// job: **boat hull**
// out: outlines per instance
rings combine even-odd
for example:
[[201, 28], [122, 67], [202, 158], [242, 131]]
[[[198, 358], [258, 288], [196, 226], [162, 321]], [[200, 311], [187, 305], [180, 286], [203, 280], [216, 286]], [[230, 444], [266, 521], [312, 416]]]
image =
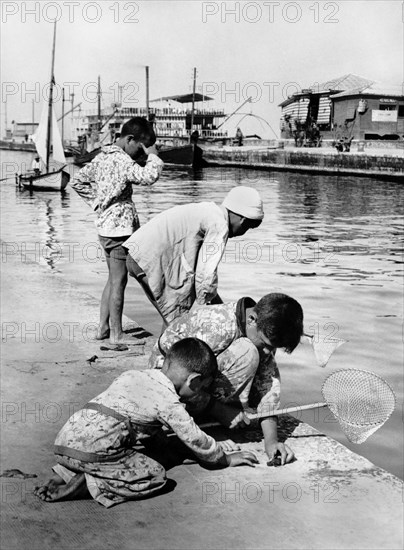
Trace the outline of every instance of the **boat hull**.
[[[193, 144], [184, 144], [186, 145], [168, 146], [163, 145], [158, 151], [159, 156], [164, 163], [168, 164], [199, 167], [203, 165], [202, 153], [202, 149]], [[102, 149], [94, 149], [92, 152], [74, 156], [74, 165], [83, 166], [94, 159], [101, 150]], [[138, 160], [141, 165], [144, 164], [146, 157]]]
[[186, 145], [173, 146], [171, 147], [163, 146], [159, 151], [159, 156], [163, 162], [168, 164], [185, 165], [193, 165], [194, 150], [193, 152], [194, 147], [191, 143]]
[[56, 191], [63, 191], [69, 182], [70, 178], [70, 174], [62, 168], [54, 172], [47, 173], [36, 176], [36, 175], [25, 174], [18, 176], [18, 184], [26, 189], [33, 190]]
[[81, 154], [73, 154], [74, 158], [74, 164], [81, 167], [90, 162], [101, 152], [101, 148], [97, 148], [90, 152], [86, 152]]

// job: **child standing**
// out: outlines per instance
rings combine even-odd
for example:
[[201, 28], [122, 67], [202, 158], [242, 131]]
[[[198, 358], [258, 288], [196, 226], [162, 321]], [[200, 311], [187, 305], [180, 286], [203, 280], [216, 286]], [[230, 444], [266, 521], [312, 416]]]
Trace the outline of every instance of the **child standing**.
[[248, 451], [225, 454], [220, 444], [201, 430], [185, 410], [185, 402], [210, 385], [217, 369], [216, 358], [208, 345], [196, 338], [187, 338], [174, 344], [165, 359], [162, 370], [128, 371], [119, 376], [108, 389], [96, 397], [81, 410], [74, 413], [58, 434], [55, 443], [56, 465], [53, 469], [57, 475], [42, 486], [35, 489], [35, 494], [44, 501], [52, 502], [68, 498], [76, 498], [88, 491], [95, 500], [107, 507], [129, 500], [143, 498], [162, 489], [167, 482], [165, 471], [161, 464], [133, 447], [160, 431], [162, 425], [170, 427], [179, 438], [201, 461], [221, 466], [252, 465], [258, 460]]
[[[98, 214], [97, 225], [100, 242], [105, 254], [109, 273], [108, 279], [102, 295], [100, 314], [100, 323], [97, 339], [109, 339], [110, 344], [114, 345], [127, 343], [122, 328], [122, 317], [124, 302], [124, 294], [128, 274], [126, 264], [127, 250], [121, 246], [139, 227], [138, 215], [132, 199], [132, 184], [150, 185], [156, 182], [162, 172], [163, 162], [159, 159], [155, 146], [156, 136], [150, 123], [145, 118], [135, 117], [124, 124], [119, 138], [114, 145], [105, 147], [93, 160], [78, 173], [73, 187]], [[134, 161], [146, 152], [147, 156], [146, 166], [142, 167]]]

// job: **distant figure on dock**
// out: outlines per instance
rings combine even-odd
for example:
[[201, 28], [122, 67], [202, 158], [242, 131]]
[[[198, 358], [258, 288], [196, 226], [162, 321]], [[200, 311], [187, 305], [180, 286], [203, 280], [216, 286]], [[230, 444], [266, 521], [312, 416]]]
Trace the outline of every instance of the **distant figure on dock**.
[[313, 121], [312, 123], [307, 133], [308, 133], [308, 143], [309, 147], [321, 147], [322, 143], [322, 139], [320, 131], [317, 124]]
[[[90, 163], [80, 170], [73, 185], [73, 189], [89, 204], [98, 215], [97, 226], [100, 241], [105, 254], [109, 273], [107, 282], [102, 295], [100, 314], [100, 322], [97, 339], [102, 340], [109, 338], [110, 345], [129, 344], [134, 342], [126, 339], [122, 329], [122, 317], [124, 301], [124, 293], [127, 282], [127, 271], [126, 262], [127, 250], [121, 246], [139, 227], [138, 215], [132, 199], [132, 184], [151, 185], [157, 181], [163, 168], [163, 162], [159, 159], [155, 145], [156, 137], [151, 125], [145, 118], [135, 117], [124, 124], [119, 138], [114, 145], [106, 146]], [[145, 153], [147, 157], [146, 165], [142, 167], [134, 161]]]
[[302, 147], [305, 145], [306, 141], [306, 133], [304, 128], [301, 124], [298, 133], [297, 145], [298, 147]]
[[352, 139], [353, 141], [353, 136], [349, 138], [345, 137], [343, 141], [344, 151], [345, 152], [350, 152], [351, 145]]
[[238, 127], [236, 132], [236, 136], [235, 136], [238, 146], [242, 146], [243, 144], [243, 140], [244, 136], [240, 128]]
[[336, 149], [338, 153], [345, 152], [350, 152], [351, 144], [353, 137], [350, 138], [344, 137], [336, 141], [333, 142], [333, 145]]
[[199, 134], [198, 130], [194, 130], [191, 134], [190, 138], [190, 142], [196, 144], [198, 144], [197, 143], [199, 139]]
[[32, 165], [31, 167], [34, 172], [35, 176], [39, 176], [41, 173], [41, 165], [40, 158], [41, 157], [37, 156], [33, 159]]
[[295, 118], [293, 118], [290, 124], [291, 131], [295, 142], [295, 147], [298, 147], [299, 132], [300, 128], [300, 124], [299, 119]]
[[148, 296], [160, 315], [169, 323], [183, 313], [189, 311], [193, 304], [223, 303], [217, 292], [218, 282], [217, 270], [225, 250], [227, 239], [243, 235], [250, 229], [258, 227], [262, 222], [264, 215], [262, 200], [258, 192], [250, 187], [239, 186], [231, 189], [220, 206], [212, 202], [192, 203], [173, 207], [155, 216], [131, 236], [123, 246], [129, 250], [127, 262], [129, 274], [138, 280], [141, 286], [150, 290], [152, 297]]

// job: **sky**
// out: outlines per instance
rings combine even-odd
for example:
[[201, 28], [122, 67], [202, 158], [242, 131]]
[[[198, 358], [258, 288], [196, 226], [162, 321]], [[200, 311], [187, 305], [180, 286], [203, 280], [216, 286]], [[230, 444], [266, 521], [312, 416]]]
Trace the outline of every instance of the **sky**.
[[66, 98], [74, 91], [74, 104], [81, 103], [84, 111], [97, 110], [95, 82], [100, 75], [105, 108], [118, 99], [118, 86], [122, 87], [122, 103], [127, 107], [145, 106], [145, 65], [150, 67], [150, 98], [191, 92], [193, 68], [197, 67], [197, 88], [214, 99], [210, 104], [230, 114], [251, 95], [252, 102], [243, 106], [228, 122], [229, 131], [235, 130], [239, 122], [245, 134], [255, 133], [264, 137], [279, 137], [280, 103], [295, 91], [350, 73], [388, 84], [404, 86], [404, 2], [400, 0], [275, 1], [203, 2], [198, 0], [92, 1], [79, 0], [40, 1], [1, 1], [1, 101], [0, 136], [4, 136], [5, 114], [10, 127], [11, 121], [28, 122], [32, 120], [33, 104], [35, 120], [39, 121], [43, 100], [48, 90], [53, 32], [53, 19], [57, 19], [55, 74], [57, 89], [56, 112], [61, 113], [61, 88], [65, 87]]

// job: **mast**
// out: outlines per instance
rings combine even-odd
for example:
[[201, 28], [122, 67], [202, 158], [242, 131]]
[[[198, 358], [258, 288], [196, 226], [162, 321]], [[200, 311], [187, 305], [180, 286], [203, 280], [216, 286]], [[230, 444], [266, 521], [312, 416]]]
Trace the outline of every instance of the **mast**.
[[56, 19], [54, 25], [54, 32], [52, 54], [51, 72], [50, 87], [49, 95], [48, 112], [48, 119], [46, 141], [46, 172], [50, 171], [49, 170], [49, 163], [51, 144], [52, 120], [53, 91], [54, 81], [54, 69], [55, 53], [56, 31]]
[[33, 99], [32, 102], [32, 124], [31, 135], [33, 135], [35, 131], [35, 104]]
[[98, 126], [97, 130], [100, 131], [102, 126], [101, 113], [101, 89], [100, 76], [98, 76], [98, 89], [97, 93], [98, 99]]
[[190, 142], [193, 129], [194, 121], [194, 112], [195, 100], [196, 80], [196, 67], [194, 68], [193, 77], [193, 87], [192, 102], [191, 119], [190, 138]]
[[7, 137], [7, 94], [5, 94], [5, 110], [4, 114], [5, 122], [5, 137]]
[[64, 147], [64, 112], [65, 94], [65, 89], [63, 86], [62, 91], [62, 123], [61, 134], [62, 144]]
[[149, 66], [147, 66], [145, 67], [146, 71], [146, 117], [149, 122]]

